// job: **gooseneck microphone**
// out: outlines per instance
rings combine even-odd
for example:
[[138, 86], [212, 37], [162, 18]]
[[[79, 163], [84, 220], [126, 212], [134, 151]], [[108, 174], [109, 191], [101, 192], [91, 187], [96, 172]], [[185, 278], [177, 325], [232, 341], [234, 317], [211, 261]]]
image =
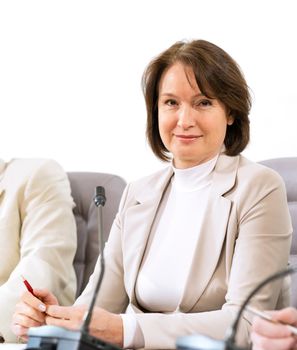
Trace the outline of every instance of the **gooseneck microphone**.
[[105, 270], [104, 248], [103, 235], [103, 225], [102, 212], [102, 208], [105, 204], [106, 200], [104, 187], [100, 186], [97, 186], [95, 191], [94, 202], [98, 209], [98, 241], [100, 252], [99, 250], [100, 258], [100, 273], [91, 302], [84, 320], [82, 327], [82, 331], [88, 333], [89, 331], [89, 326], [91, 319], [92, 314], [95, 304], [99, 289], [101, 285]]
[[263, 287], [267, 284], [273, 281], [286, 276], [297, 272], [297, 265], [277, 272], [269, 276], [260, 283], [250, 292], [241, 306], [233, 323], [226, 333], [226, 337], [224, 340], [220, 340], [214, 339], [210, 337], [199, 334], [195, 334], [178, 338], [176, 344], [178, 350], [249, 350], [246, 348], [238, 347], [235, 343], [238, 328], [240, 319], [247, 305], [253, 296]]
[[115, 345], [102, 340], [89, 334], [89, 326], [96, 300], [103, 278], [105, 269], [104, 256], [103, 230], [102, 209], [106, 202], [105, 191], [102, 186], [98, 186], [95, 191], [94, 202], [98, 210], [98, 233], [100, 261], [101, 270], [99, 276], [93, 295], [90, 305], [86, 313], [83, 324], [80, 330], [74, 331], [62, 327], [50, 326], [33, 327], [29, 329], [28, 335], [29, 337], [26, 349], [35, 350], [120, 350], [120, 348]]

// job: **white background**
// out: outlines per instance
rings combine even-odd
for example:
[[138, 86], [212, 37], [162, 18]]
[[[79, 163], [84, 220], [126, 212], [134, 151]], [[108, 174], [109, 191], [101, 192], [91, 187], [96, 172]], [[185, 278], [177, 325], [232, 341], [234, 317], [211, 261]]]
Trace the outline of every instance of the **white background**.
[[0, 0], [0, 157], [6, 160], [17, 157], [43, 157], [54, 158], [68, 171], [96, 171], [117, 173], [130, 182], [163, 166], [153, 155], [145, 141], [145, 108], [140, 84], [142, 72], [151, 59], [179, 39], [206, 39], [225, 49], [239, 64], [244, 72], [253, 96], [253, 107], [251, 113], [251, 141], [244, 154], [254, 161], [283, 156], [297, 156], [297, 0], [257, 0], [253, 1], [233, 0], [105, 0], [101, 1], [29, 0]]

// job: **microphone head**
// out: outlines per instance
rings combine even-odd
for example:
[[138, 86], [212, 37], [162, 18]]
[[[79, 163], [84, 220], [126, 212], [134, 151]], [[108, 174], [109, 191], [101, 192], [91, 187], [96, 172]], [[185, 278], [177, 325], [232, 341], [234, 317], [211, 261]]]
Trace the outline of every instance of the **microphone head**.
[[103, 186], [97, 186], [95, 190], [94, 202], [97, 207], [100, 206], [98, 205], [104, 206], [106, 201], [105, 192], [105, 190]]

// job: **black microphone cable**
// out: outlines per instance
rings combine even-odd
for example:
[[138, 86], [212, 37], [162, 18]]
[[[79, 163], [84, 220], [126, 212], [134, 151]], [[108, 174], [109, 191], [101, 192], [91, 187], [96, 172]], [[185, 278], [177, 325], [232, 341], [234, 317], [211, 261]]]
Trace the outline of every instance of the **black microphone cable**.
[[235, 320], [227, 331], [226, 335], [224, 340], [220, 340], [214, 339], [210, 337], [199, 334], [195, 334], [187, 336], [181, 337], [177, 340], [176, 344], [178, 350], [247, 350], [247, 349], [237, 346], [235, 342], [239, 324], [243, 311], [244, 313], [245, 308], [253, 296], [263, 287], [267, 284], [273, 281], [286, 276], [297, 272], [297, 266], [293, 266], [277, 272], [269, 276], [261, 282], [250, 292], [241, 306], [235, 319]]
[[297, 266], [293, 266], [277, 272], [269, 276], [265, 279], [252, 290], [243, 303], [240, 308], [236, 318], [233, 324], [227, 333], [226, 344], [227, 342], [227, 349], [232, 349], [232, 345], [235, 344], [235, 340], [240, 320], [242, 314], [245, 309], [245, 308], [253, 296], [263, 287], [267, 284], [273, 281], [291, 274], [293, 274], [297, 272]]

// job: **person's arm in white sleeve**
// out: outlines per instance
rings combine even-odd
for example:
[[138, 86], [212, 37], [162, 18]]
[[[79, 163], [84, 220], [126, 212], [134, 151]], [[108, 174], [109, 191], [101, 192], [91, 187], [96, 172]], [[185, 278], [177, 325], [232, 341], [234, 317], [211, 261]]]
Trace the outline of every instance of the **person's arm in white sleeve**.
[[124, 335], [123, 344], [123, 348], [127, 349], [132, 348], [138, 349], [144, 347], [144, 340], [142, 332], [140, 327], [136, 319], [135, 315], [131, 314], [121, 314], [122, 319], [123, 323], [123, 331]]
[[[66, 174], [56, 162], [49, 160], [39, 160], [33, 168], [33, 172], [26, 180], [22, 188], [18, 190], [17, 207], [16, 211], [20, 219], [19, 241], [15, 243], [16, 256], [18, 256], [18, 261], [10, 261], [14, 266], [8, 280], [0, 288], [0, 331], [3, 335], [6, 342], [15, 341], [15, 337], [10, 329], [11, 318], [16, 304], [24, 290], [21, 275], [25, 276], [34, 288], [46, 288], [56, 295], [61, 305], [69, 305], [74, 301], [76, 286], [75, 275], [73, 267], [73, 261], [76, 250], [76, 228], [74, 216], [72, 211], [74, 204], [70, 192], [70, 185]], [[21, 172], [15, 175], [22, 176]]]

